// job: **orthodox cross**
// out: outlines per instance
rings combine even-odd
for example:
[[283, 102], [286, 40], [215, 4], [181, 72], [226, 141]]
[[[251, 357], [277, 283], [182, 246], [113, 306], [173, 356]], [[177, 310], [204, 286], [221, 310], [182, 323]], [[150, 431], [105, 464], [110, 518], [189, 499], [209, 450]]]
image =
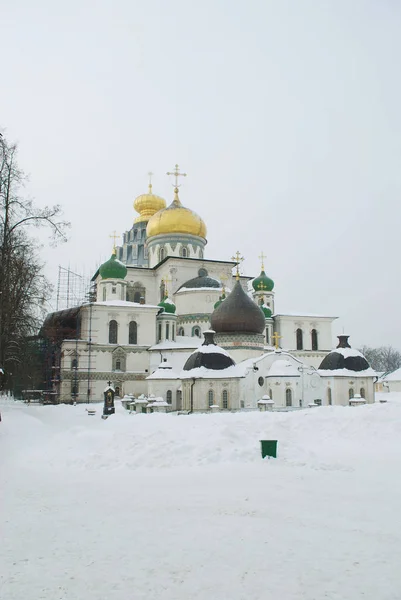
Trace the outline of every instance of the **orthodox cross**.
[[239, 264], [244, 260], [244, 257], [241, 256], [239, 251], [236, 252], [236, 253], [231, 259], [237, 263], [236, 266], [236, 280], [238, 281], [240, 278], [239, 268]]
[[168, 283], [169, 285], [172, 281], [173, 280], [169, 279], [167, 275], [163, 278], [164, 288], [164, 294], [167, 298], [168, 294]]
[[115, 230], [114, 231], [109, 237], [113, 239], [113, 248], [114, 252], [116, 248], [116, 240], [119, 239], [120, 236], [118, 235], [117, 234]]
[[220, 278], [222, 282], [222, 292], [225, 293], [225, 283], [228, 279], [228, 277], [224, 274], [220, 276]]
[[[257, 286], [258, 290], [265, 290], [267, 289], [264, 283], [261, 280]], [[263, 270], [263, 267], [262, 268]]]
[[259, 257], [259, 258], [261, 261], [261, 269], [264, 270], [264, 259], [268, 257], [267, 256], [263, 254], [263, 250], [261, 254]]
[[176, 164], [173, 172], [167, 172], [167, 175], [170, 176], [174, 176], [175, 178], [175, 182], [174, 186], [176, 189], [181, 186], [178, 183], [178, 177], [183, 176], [181, 177], [185, 177], [188, 175], [185, 173], [181, 173], [178, 164]]
[[109, 387], [113, 386], [112, 385], [112, 383], [110, 380], [107, 382]]
[[282, 336], [279, 336], [277, 332], [274, 332], [273, 336], [272, 334], [272, 339], [276, 349], [280, 348], [279, 347], [279, 338], [280, 340]]
[[152, 180], [153, 172], [149, 171], [151, 172], [148, 172], [149, 180], [149, 193], [152, 193]]

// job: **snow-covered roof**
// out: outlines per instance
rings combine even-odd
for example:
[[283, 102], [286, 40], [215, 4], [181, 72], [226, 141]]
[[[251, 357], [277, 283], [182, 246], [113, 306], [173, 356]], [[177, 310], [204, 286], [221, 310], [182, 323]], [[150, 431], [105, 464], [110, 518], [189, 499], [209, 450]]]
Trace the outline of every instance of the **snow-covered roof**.
[[267, 375], [269, 377], [300, 377], [300, 373], [295, 365], [291, 361], [283, 359], [278, 359], [272, 363]]
[[[179, 294], [183, 292], [188, 292], [192, 291], [193, 292], [206, 291], [210, 293], [213, 292], [221, 292], [223, 288], [220, 286], [218, 287], [192, 287], [194, 288], [186, 287], [181, 287], [175, 294], [175, 295]], [[228, 291], [227, 287], [225, 291]]]
[[383, 376], [382, 379], [386, 381], [401, 381], [401, 368], [398, 369], [388, 374]]
[[178, 374], [175, 372], [170, 368], [163, 368], [159, 367], [159, 368], [155, 370], [152, 374], [145, 378], [148, 380], [156, 380], [161, 379], [170, 380], [174, 380], [179, 378]]
[[282, 317], [311, 318], [316, 318], [329, 319], [333, 320], [338, 318], [337, 316], [333, 316], [314, 314], [309, 313], [305, 314], [303, 314], [295, 312], [287, 312], [285, 313], [276, 313], [272, 316], [277, 317]]
[[92, 305], [97, 306], [114, 306], [132, 308], [154, 308], [160, 310], [159, 306], [148, 304], [143, 304], [135, 302], [120, 300], [112, 300], [108, 301], [101, 301], [92, 303]]
[[245, 373], [242, 364], [240, 364], [231, 366], [221, 370], [209, 369], [203, 366], [192, 369], [189, 371], [181, 371], [180, 375], [180, 379], [205, 378], [218, 379], [233, 378], [237, 378], [244, 377]]
[[104, 392], [106, 392], [110, 390], [114, 392], [115, 392], [115, 388], [113, 386], [109, 386], [109, 384], [104, 390]]
[[202, 339], [196, 336], [192, 337], [186, 336], [176, 336], [176, 341], [168, 340], [161, 342], [150, 347], [149, 351], [171, 350], [192, 349], [196, 348], [202, 344]]
[[326, 369], [318, 369], [317, 371], [320, 376], [325, 377], [341, 376], [344, 377], [353, 378], [376, 377], [376, 373], [371, 367], [362, 371], [355, 371], [347, 369], [336, 369], [332, 370]]

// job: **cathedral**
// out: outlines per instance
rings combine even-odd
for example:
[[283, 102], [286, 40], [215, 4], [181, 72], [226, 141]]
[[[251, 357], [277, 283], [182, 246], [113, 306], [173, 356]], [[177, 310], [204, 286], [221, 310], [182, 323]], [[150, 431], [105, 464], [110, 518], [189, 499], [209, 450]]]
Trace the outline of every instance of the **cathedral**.
[[363, 356], [349, 346], [347, 336], [340, 336], [339, 346], [332, 352], [332, 323], [336, 317], [328, 316], [283, 314], [275, 307], [274, 282], [266, 273], [263, 252], [261, 256], [261, 271], [255, 278], [240, 275], [239, 266], [242, 259], [238, 251], [230, 260], [206, 259], [207, 229], [202, 217], [182, 204], [179, 192], [178, 178], [183, 175], [176, 164], [174, 172], [175, 182], [173, 201], [167, 206], [163, 198], [154, 194], [150, 182], [148, 192], [135, 198], [134, 209], [138, 213], [131, 228], [124, 233], [122, 245], [113, 249], [110, 259], [101, 265], [92, 277], [93, 291], [88, 303], [48, 315], [42, 328], [42, 336], [51, 344], [49, 390], [60, 402], [100, 402], [106, 386], [113, 386], [117, 397], [130, 399], [130, 405], [143, 412], [158, 410], [187, 412], [252, 409], [270, 410], [334, 404], [347, 405], [355, 398], [355, 402], [374, 402], [374, 373]]

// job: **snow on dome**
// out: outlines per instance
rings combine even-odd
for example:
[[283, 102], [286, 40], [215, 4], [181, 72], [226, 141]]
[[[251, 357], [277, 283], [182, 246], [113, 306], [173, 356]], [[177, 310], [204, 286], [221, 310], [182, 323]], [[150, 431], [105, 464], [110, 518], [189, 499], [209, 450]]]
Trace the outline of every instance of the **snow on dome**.
[[364, 356], [359, 351], [354, 349], [349, 345], [348, 340], [349, 336], [343, 335], [338, 336], [339, 342], [338, 346], [326, 356], [320, 364], [319, 371], [327, 371], [327, 374], [341, 374], [340, 371], [344, 371], [344, 375], [347, 375], [347, 372], [356, 373], [360, 373], [364, 372], [365, 375], [375, 374], [373, 370]]
[[234, 361], [226, 350], [215, 344], [214, 339], [214, 330], [209, 330], [204, 332], [204, 336], [205, 338], [203, 344], [189, 356], [183, 368], [184, 371], [190, 371], [202, 367], [213, 370], [223, 370], [236, 364]]

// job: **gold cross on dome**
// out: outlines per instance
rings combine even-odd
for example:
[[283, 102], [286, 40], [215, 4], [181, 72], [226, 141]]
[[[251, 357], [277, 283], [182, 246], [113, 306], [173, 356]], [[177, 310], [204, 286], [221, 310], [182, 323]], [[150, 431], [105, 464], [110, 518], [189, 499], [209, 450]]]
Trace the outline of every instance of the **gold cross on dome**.
[[280, 340], [282, 336], [281, 336], [276, 332], [274, 332], [273, 336], [272, 334], [272, 338], [276, 351], [279, 347], [279, 338]]
[[225, 293], [225, 283], [228, 279], [228, 277], [224, 274], [223, 273], [220, 277], [220, 279], [222, 283], [222, 292]]
[[258, 290], [265, 290], [267, 289], [265, 285], [261, 280], [257, 286]]
[[258, 258], [261, 260], [261, 269], [264, 270], [264, 259], [268, 257], [265, 255], [264, 254], [262, 250], [261, 256], [260, 254]]
[[174, 176], [175, 178], [175, 180], [174, 187], [177, 188], [181, 186], [178, 183], [178, 177], [183, 176], [181, 177], [185, 177], [188, 175], [185, 173], [181, 173], [178, 164], [176, 164], [173, 172], [167, 172], [168, 177], [169, 176]]
[[244, 256], [243, 258], [238, 250], [236, 253], [231, 259], [237, 263], [236, 266], [236, 280], [238, 281], [240, 278], [239, 268], [239, 264], [244, 260]]
[[164, 295], [167, 296], [168, 296], [168, 284], [169, 284], [173, 281], [167, 277], [169, 276], [165, 276], [162, 281], [163, 281], [164, 285]]
[[116, 249], [116, 240], [119, 239], [120, 236], [118, 235], [117, 234], [115, 230], [114, 231], [109, 237], [113, 239], [113, 251], [117, 250]]
[[150, 171], [148, 172], [149, 182], [149, 193], [152, 193], [152, 178], [154, 174], [154, 173]]

